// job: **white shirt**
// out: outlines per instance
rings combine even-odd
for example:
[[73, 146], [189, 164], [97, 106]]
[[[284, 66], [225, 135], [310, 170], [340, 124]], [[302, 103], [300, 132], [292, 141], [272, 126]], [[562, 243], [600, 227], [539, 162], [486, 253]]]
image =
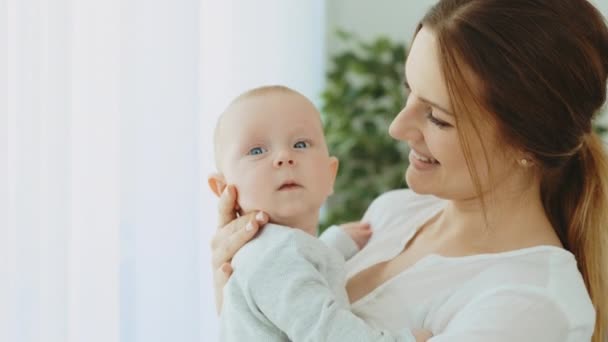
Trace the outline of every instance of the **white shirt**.
[[[352, 304], [352, 311], [368, 323], [380, 329], [399, 331], [404, 328], [423, 328], [432, 331], [435, 335], [429, 342], [524, 341], [578, 342], [590, 341], [594, 328], [595, 312], [573, 255], [565, 249], [551, 246], [540, 246], [502, 253], [473, 255], [462, 257], [446, 257], [431, 253]], [[430, 196], [419, 195], [409, 190], [395, 190], [382, 195], [373, 202], [363, 219], [370, 223], [374, 233], [367, 245], [345, 264], [348, 278], [377, 263], [389, 260], [398, 255], [420, 226], [445, 207], [446, 201]]]

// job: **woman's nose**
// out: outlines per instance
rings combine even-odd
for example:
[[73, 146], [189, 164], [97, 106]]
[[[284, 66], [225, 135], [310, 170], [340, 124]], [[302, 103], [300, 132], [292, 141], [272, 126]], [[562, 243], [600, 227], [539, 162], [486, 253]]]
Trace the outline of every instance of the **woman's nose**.
[[390, 136], [397, 140], [404, 141], [415, 141], [421, 139], [422, 137], [421, 127], [419, 115], [415, 112], [416, 109], [406, 105], [397, 115], [393, 120], [389, 127], [389, 132]]

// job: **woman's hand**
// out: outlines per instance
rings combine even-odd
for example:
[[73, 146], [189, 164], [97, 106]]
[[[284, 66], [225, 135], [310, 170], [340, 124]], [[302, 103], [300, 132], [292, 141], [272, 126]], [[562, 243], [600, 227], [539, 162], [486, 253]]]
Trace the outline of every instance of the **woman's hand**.
[[237, 195], [235, 186], [228, 185], [223, 192], [219, 201], [219, 217], [218, 228], [211, 241], [212, 265], [217, 314], [221, 313], [223, 288], [232, 273], [231, 260], [238, 250], [246, 243], [253, 238], [260, 228], [268, 222], [268, 215], [262, 212], [253, 212], [238, 216], [237, 205]]

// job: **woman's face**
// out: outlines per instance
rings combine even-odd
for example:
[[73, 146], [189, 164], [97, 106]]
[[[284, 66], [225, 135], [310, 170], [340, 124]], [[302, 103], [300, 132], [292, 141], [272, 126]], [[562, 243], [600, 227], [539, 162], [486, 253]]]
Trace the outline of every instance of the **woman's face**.
[[[441, 70], [437, 43], [434, 33], [423, 27], [417, 35], [411, 48], [405, 67], [406, 78], [410, 92], [406, 105], [393, 121], [389, 129], [390, 135], [395, 139], [407, 142], [411, 149], [409, 160], [410, 164], [406, 173], [406, 180], [409, 187], [418, 193], [435, 195], [447, 199], [462, 200], [476, 197], [477, 193], [462, 150], [455, 118], [447, 88]], [[472, 158], [484, 192], [488, 189], [490, 178], [495, 182], [502, 182], [508, 178], [516, 165], [514, 157], [508, 157], [507, 148], [498, 143], [496, 131], [492, 125], [479, 123], [481, 138], [474, 133], [467, 134]], [[492, 177], [489, 176], [481, 142], [486, 149], [491, 167]]]

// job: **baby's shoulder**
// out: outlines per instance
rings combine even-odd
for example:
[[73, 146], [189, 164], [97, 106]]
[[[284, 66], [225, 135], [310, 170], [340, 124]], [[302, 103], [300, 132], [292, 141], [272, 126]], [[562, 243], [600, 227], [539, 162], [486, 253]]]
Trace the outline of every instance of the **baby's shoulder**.
[[296, 260], [306, 260], [306, 262], [320, 263], [327, 259], [327, 255], [332, 252], [321, 240], [298, 229], [274, 224], [267, 224], [256, 237], [244, 245], [235, 255], [232, 261], [232, 265], [236, 272], [239, 268], [248, 272], [254, 272], [261, 267], [267, 267], [269, 264], [294, 262]]
[[279, 257], [289, 249], [285, 247], [294, 245], [297, 238], [294, 229], [287, 227], [274, 224], [266, 224], [255, 237], [240, 248], [233, 258], [232, 265], [235, 268], [249, 268], [263, 259], [273, 256]]

